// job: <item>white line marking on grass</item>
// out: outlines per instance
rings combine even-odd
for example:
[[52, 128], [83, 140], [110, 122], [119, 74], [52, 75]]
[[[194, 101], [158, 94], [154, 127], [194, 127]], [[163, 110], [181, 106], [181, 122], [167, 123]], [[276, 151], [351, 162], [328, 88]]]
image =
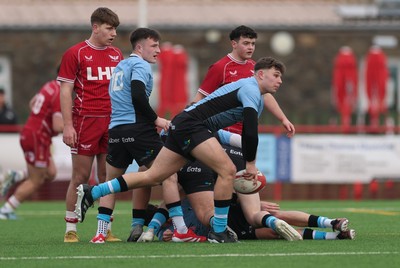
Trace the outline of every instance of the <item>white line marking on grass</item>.
[[198, 258], [221, 257], [284, 257], [307, 256], [330, 256], [353, 255], [397, 255], [400, 253], [395, 251], [396, 252], [324, 252], [292, 253], [271, 253], [249, 254], [217, 254], [189, 255], [142, 255], [132, 256], [128, 255], [124, 256], [83, 256], [60, 256], [24, 257], [0, 257], [0, 261], [31, 260], [46, 260], [69, 259], [74, 259], [78, 260], [83, 259], [144, 259], [151, 258], [155, 259], [162, 258]]

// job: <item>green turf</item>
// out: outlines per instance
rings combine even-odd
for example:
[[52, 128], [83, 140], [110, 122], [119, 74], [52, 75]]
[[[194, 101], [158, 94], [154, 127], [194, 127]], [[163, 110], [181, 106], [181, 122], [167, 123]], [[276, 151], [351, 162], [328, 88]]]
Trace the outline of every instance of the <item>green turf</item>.
[[[350, 219], [351, 225], [357, 232], [357, 240], [315, 241], [300, 241], [296, 242], [278, 241], [245, 241], [235, 244], [182, 244], [157, 242], [144, 244], [123, 242], [102, 244], [92, 244], [88, 243], [94, 234], [97, 227], [95, 216], [97, 211], [91, 208], [84, 223], [77, 225], [81, 242], [73, 244], [63, 244], [63, 236], [65, 229], [63, 202], [29, 202], [22, 205], [18, 211], [19, 219], [14, 221], [0, 221], [1, 242], [0, 247], [0, 267], [128, 267], [208, 267], [222, 267], [226, 268], [237, 267], [280, 267], [384, 267], [400, 267], [400, 200], [395, 201], [365, 201], [359, 202], [337, 201], [290, 201], [281, 202], [281, 209], [306, 211], [313, 214], [333, 217], [346, 217]], [[130, 202], [117, 202], [113, 232], [124, 240], [128, 236], [130, 228]]]

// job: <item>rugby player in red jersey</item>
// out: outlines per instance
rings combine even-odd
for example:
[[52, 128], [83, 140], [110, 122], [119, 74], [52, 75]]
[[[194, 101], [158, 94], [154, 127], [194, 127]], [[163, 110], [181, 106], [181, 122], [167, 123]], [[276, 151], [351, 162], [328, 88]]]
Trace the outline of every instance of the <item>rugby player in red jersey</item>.
[[[255, 48], [257, 33], [252, 29], [246, 26], [241, 25], [231, 31], [229, 38], [230, 37], [232, 48], [232, 52], [222, 58], [210, 66], [208, 71], [198, 90], [198, 91], [193, 101], [196, 102], [207, 96], [223, 85], [236, 81], [242, 78], [250, 77], [254, 75], [254, 68], [255, 62], [252, 58]], [[294, 126], [287, 118], [272, 95], [268, 93], [264, 95], [264, 102], [265, 106], [282, 124], [288, 133], [289, 137], [293, 136], [295, 132]], [[242, 134], [242, 124], [241, 122], [226, 128], [228, 131], [239, 134]]]
[[7, 200], [0, 210], [0, 219], [16, 219], [15, 211], [20, 205], [23, 202], [29, 198], [42, 186], [45, 181], [50, 181], [54, 179], [56, 175], [56, 168], [52, 158], [50, 149], [52, 142], [52, 137], [58, 135], [63, 129], [63, 122], [60, 107], [60, 84], [57, 80], [52, 80], [43, 85], [39, 92], [34, 96], [30, 102], [31, 112], [20, 134], [20, 142], [27, 165], [27, 177], [23, 171], [8, 171], [4, 179], [0, 184], [1, 194], [5, 196], [11, 186], [20, 181], [24, 180]]
[[123, 58], [122, 51], [111, 45], [117, 34], [117, 28], [120, 22], [117, 14], [105, 7], [100, 7], [91, 14], [91, 22], [92, 32], [90, 38], [73, 46], [67, 50], [63, 56], [57, 80], [61, 82], [61, 109], [64, 121], [63, 142], [71, 148], [73, 172], [66, 196], [66, 231], [63, 242], [79, 242], [76, 226], [77, 220], [74, 212], [76, 199], [76, 187], [82, 183], [87, 183], [91, 173], [94, 160], [96, 158], [97, 175], [100, 182], [105, 181], [106, 172], [105, 167], [108, 139], [108, 128], [110, 120], [111, 107], [108, 88], [113, 69]]

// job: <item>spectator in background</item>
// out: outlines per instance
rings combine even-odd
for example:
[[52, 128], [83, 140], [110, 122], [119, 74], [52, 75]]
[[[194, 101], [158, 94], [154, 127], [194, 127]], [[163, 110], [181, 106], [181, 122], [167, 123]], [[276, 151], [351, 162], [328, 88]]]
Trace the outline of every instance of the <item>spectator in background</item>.
[[0, 88], [0, 125], [10, 125], [17, 124], [17, 118], [15, 113], [11, 107], [7, 104], [5, 99], [6, 95], [5, 94], [5, 90], [2, 88]]

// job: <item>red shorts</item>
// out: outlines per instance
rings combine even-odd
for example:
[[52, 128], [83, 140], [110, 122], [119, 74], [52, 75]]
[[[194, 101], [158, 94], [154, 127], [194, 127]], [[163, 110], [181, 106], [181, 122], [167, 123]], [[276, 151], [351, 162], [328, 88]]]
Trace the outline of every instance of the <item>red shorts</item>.
[[223, 129], [232, 133], [236, 133], [237, 134], [242, 135], [242, 130], [243, 126], [242, 122], [237, 122], [237, 123], [231, 126], [230, 126]]
[[71, 148], [71, 153], [80, 155], [93, 156], [100, 154], [107, 154], [108, 138], [108, 129], [110, 121], [110, 116], [99, 117], [79, 116], [73, 115], [73, 123], [75, 130], [77, 133], [77, 143], [75, 148]]
[[31, 130], [32, 129], [23, 129], [20, 135], [20, 144], [23, 150], [25, 159], [27, 163], [36, 167], [42, 168], [46, 168], [48, 167], [51, 155], [50, 150], [51, 143], [51, 139], [48, 135], [44, 135]]

